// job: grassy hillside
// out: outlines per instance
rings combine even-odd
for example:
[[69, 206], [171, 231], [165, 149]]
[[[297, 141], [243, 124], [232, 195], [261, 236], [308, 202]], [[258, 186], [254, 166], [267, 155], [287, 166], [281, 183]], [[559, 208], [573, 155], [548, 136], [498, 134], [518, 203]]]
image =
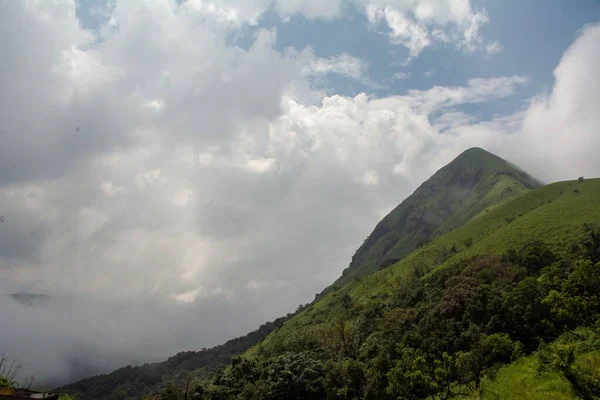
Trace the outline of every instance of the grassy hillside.
[[350, 297], [355, 306], [365, 307], [387, 301], [404, 280], [416, 273], [423, 276], [479, 255], [499, 255], [511, 248], [518, 248], [528, 242], [539, 240], [549, 245], [560, 255], [568, 252], [572, 243], [576, 242], [583, 234], [582, 227], [584, 223], [600, 223], [600, 179], [588, 179], [583, 182], [573, 181], [555, 183], [527, 193], [490, 210], [486, 209], [470, 222], [438, 238], [418, 249], [400, 262], [373, 274], [356, 279], [338, 291], [329, 293], [325, 297], [285, 323], [283, 327], [272, 334], [260, 345], [267, 349], [271, 344], [293, 340], [294, 333], [300, 329], [307, 329], [331, 320], [344, 312], [343, 300]]
[[445, 399], [461, 397], [475, 399], [542, 399], [600, 399], [600, 192], [600, 179], [556, 183], [524, 194], [515, 199], [482, 212], [462, 226], [433, 240], [389, 268], [356, 279], [338, 291], [329, 293], [290, 320], [212, 379], [199, 385], [204, 399], [277, 399], [281, 398], [372, 399]]
[[492, 208], [529, 190], [541, 186], [538, 182], [504, 160], [480, 148], [473, 148], [466, 151], [436, 173], [383, 219], [356, 252], [349, 266], [333, 286], [342, 286], [357, 277], [363, 276], [406, 256], [416, 249], [418, 245], [437, 235], [447, 232], [461, 225], [484, 210]]
[[507, 366], [501, 368], [493, 378], [485, 378], [480, 393], [473, 393], [469, 398], [486, 400], [503, 399], [542, 400], [551, 399], [571, 399], [581, 397], [577, 395], [569, 381], [561, 370], [560, 365], [548, 366], [547, 358], [548, 354], [553, 355], [559, 348], [572, 350], [574, 355], [573, 368], [586, 368], [594, 372], [591, 378], [600, 384], [600, 352], [599, 348], [600, 332], [600, 327], [596, 326], [592, 329], [578, 329], [576, 333], [566, 333], [547, 347], [529, 356], [521, 358]]

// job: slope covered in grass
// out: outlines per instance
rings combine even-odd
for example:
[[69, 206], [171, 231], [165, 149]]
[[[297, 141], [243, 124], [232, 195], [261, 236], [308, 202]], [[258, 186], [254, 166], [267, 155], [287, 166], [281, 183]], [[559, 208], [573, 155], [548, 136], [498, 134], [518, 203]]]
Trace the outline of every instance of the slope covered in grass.
[[[569, 381], [578, 375], [577, 371], [585, 370], [589, 371], [588, 377], [597, 382], [600, 388], [600, 325], [586, 329], [579, 329], [575, 332], [568, 332], [549, 345], [527, 357], [523, 357], [510, 364], [499, 369], [497, 373], [483, 380], [481, 390], [471, 394], [470, 399], [494, 400], [499, 399], [543, 400], [550, 399], [571, 399], [585, 397], [585, 382], [573, 384]], [[573, 386], [580, 386], [584, 393], [576, 391]], [[572, 359], [568, 361], [564, 354], [572, 354]], [[569, 374], [568, 369], [576, 372]]]
[[[301, 330], [312, 329], [328, 322], [342, 314], [344, 310], [344, 301], [350, 298], [355, 307], [367, 307], [384, 303], [402, 286], [404, 281], [413, 275], [424, 276], [480, 255], [500, 255], [512, 248], [518, 248], [527, 242], [540, 241], [546, 244], [558, 254], [570, 252], [570, 246], [583, 235], [582, 226], [587, 223], [600, 223], [600, 179], [588, 179], [583, 182], [575, 181], [559, 182], [531, 191], [479, 215], [464, 225], [435, 239], [392, 266], [355, 280], [339, 290], [328, 294], [299, 314], [289, 320], [279, 329], [267, 337], [259, 346], [268, 350], [271, 345], [282, 346], [294, 342]], [[250, 354], [257, 352], [255, 347]]]
[[537, 181], [504, 160], [480, 148], [473, 148], [466, 151], [437, 172], [383, 219], [356, 252], [349, 266], [333, 286], [342, 286], [355, 278], [371, 273], [381, 266], [385, 266], [408, 255], [420, 244], [439, 234], [447, 232], [461, 225], [484, 210], [491, 208], [540, 185]]

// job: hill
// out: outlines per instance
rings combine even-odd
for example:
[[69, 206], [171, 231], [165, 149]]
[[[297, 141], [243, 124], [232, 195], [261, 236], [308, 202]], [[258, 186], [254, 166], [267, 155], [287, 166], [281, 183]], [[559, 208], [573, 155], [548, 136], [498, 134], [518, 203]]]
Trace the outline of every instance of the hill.
[[29, 293], [14, 293], [8, 295], [9, 298], [22, 304], [30, 306], [35, 306], [43, 304], [47, 304], [50, 300], [51, 296], [43, 294]]
[[[480, 149], [470, 149], [431, 178], [437, 185], [421, 185], [431, 192], [413, 205], [439, 216], [444, 204], [452, 203], [444, 218], [422, 220], [431, 231], [430, 237], [398, 261], [392, 260], [369, 273], [374, 264], [368, 264], [325, 292], [310, 305], [244, 339], [242, 345], [218, 347], [204, 352], [190, 352], [190, 363], [184, 353], [162, 363], [123, 369], [62, 388], [83, 398], [139, 398], [154, 393], [156, 399], [198, 399], [353, 399], [496, 398], [595, 398], [600, 342], [600, 179], [561, 182], [535, 189], [536, 182], [504, 161]], [[374, 257], [396, 257], [391, 248], [382, 253], [376, 242], [360, 253]], [[386, 219], [397, 210], [407, 215], [401, 203]], [[391, 232], [380, 235], [382, 241]]]
[[[487, 209], [461, 227], [438, 237], [388, 268], [357, 279], [335, 292], [331, 292], [285, 323], [204, 387], [209, 394], [224, 391], [235, 398], [277, 398], [281, 392], [296, 398], [368, 399], [483, 398], [599, 398], [598, 380], [600, 343], [600, 179], [556, 183], [531, 191], [496, 207]], [[243, 390], [259, 394], [253, 397]], [[248, 376], [255, 377], [251, 386]], [[525, 386], [523, 376], [530, 378]]]
[[392, 264], [407, 256], [421, 244], [436, 236], [449, 231], [463, 224], [484, 210], [492, 208], [527, 191], [542, 186], [539, 182], [506, 161], [480, 148], [472, 148], [462, 153], [450, 163], [437, 172], [384, 218], [377, 226], [355, 253], [349, 266], [333, 285], [339, 287], [358, 277], [366, 275], [378, 269]]
[[244, 336], [230, 340], [221, 345], [199, 351], [189, 351], [179, 353], [163, 362], [145, 364], [141, 366], [127, 366], [116, 370], [110, 373], [95, 376], [55, 389], [55, 392], [72, 394], [78, 399], [139, 399], [148, 394], [160, 392], [170, 385], [178, 385], [184, 383], [191, 371], [202, 371], [208, 376], [219, 368], [227, 365], [235, 355], [241, 354], [259, 342], [275, 329], [293, 314], [288, 315], [264, 324], [258, 329]]
[[464, 225], [444, 235], [440, 236], [413, 252], [409, 256], [387, 268], [354, 280], [343, 288], [330, 293], [288, 321], [261, 344], [263, 350], [268, 349], [271, 343], [288, 340], [288, 336], [293, 337], [292, 332], [309, 329], [344, 314], [348, 300], [357, 308], [366, 308], [388, 303], [398, 289], [415, 276], [422, 280], [444, 273], [443, 269], [450, 269], [481, 256], [501, 256], [509, 250], [518, 249], [530, 243], [541, 243], [560, 256], [568, 254], [572, 245], [584, 235], [583, 224], [600, 224], [600, 179], [589, 179], [583, 182], [573, 181], [555, 183], [526, 193], [493, 209], [488, 209]]

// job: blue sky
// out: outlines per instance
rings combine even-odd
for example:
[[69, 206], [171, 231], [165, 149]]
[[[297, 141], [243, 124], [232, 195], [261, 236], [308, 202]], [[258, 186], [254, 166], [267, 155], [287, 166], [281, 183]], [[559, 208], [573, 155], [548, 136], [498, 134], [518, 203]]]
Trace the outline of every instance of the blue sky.
[[[337, 79], [333, 85], [332, 92], [353, 95], [365, 91], [378, 96], [384, 96], [403, 93], [410, 89], [426, 89], [434, 85], [460, 85], [474, 77], [484, 77], [522, 75], [530, 78], [529, 84], [519, 90], [518, 97], [526, 99], [545, 90], [550, 90], [554, 80], [552, 71], [581, 28], [600, 19], [600, 1], [594, 0], [569, 1], [559, 0], [496, 1], [473, 1], [473, 7], [485, 9], [491, 21], [482, 28], [483, 35], [502, 44], [503, 50], [498, 54], [488, 56], [480, 53], [466, 54], [452, 46], [439, 45], [426, 49], [406, 67], [399, 65], [397, 61], [402, 61], [408, 56], [408, 50], [400, 45], [392, 45], [386, 36], [370, 29], [366, 17], [353, 7], [347, 15], [334, 21], [310, 20], [300, 15], [284, 22], [274, 13], [265, 15], [259, 26], [277, 28], [277, 47], [281, 49], [290, 46], [297, 48], [309, 46], [322, 58], [345, 52], [369, 62], [369, 76], [376, 82], [381, 82], [384, 87], [372, 89], [346, 79]], [[494, 113], [510, 112], [522, 107], [521, 103], [513, 98], [476, 106], [484, 119]], [[392, 80], [392, 76], [399, 72], [411, 73], [411, 78], [403, 80]], [[430, 77], [426, 72], [434, 72]]]
[[[30, 374], [67, 380], [73, 341], [98, 354], [96, 370], [164, 358], [182, 350], [216, 345], [297, 308], [336, 279], [377, 222], [433, 173], [469, 147], [480, 146], [503, 157], [545, 182], [600, 175], [600, 112], [600, 3], [596, 0], [488, 0], [56, 0], [52, 2], [0, 1], [0, 216], [0, 294], [24, 291], [50, 294], [71, 306], [59, 302], [39, 313], [0, 301], [0, 315], [13, 330], [0, 332], [0, 347], [31, 368]], [[44, 336], [22, 339], [22, 332], [44, 332]], [[98, 323], [109, 316], [116, 322], [110, 326]], [[45, 353], [46, 365], [37, 361]]]

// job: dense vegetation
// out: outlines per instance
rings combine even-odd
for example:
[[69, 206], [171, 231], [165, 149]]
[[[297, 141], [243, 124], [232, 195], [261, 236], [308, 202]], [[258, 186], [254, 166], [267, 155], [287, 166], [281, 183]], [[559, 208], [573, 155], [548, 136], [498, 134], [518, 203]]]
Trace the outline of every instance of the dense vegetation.
[[[294, 340], [256, 349], [254, 353], [234, 359], [229, 367], [219, 372], [212, 380], [197, 386], [195, 391], [200, 398], [215, 400], [226, 399], [446, 399], [458, 396], [475, 396], [486, 393], [484, 379], [488, 380], [487, 392], [493, 392], [489, 384], [500, 372], [501, 367], [537, 350], [536, 374], [541, 380], [545, 374], [557, 373], [569, 384], [565, 390], [584, 399], [599, 398], [600, 325], [594, 325], [600, 318], [600, 230], [585, 225], [583, 239], [573, 244], [569, 252], [560, 256], [542, 242], [530, 242], [517, 249], [510, 249], [500, 256], [477, 256], [419, 278], [413, 275], [398, 285], [386, 302], [364, 306], [347, 297], [342, 300], [343, 309], [335, 320], [318, 325], [315, 329], [296, 333]], [[181, 398], [173, 388], [168, 395]], [[579, 326], [587, 326], [587, 330], [572, 331]]]
[[504, 160], [480, 148], [473, 148], [466, 151], [437, 172], [384, 218], [355, 253], [349, 266], [332, 287], [340, 287], [356, 278], [373, 272], [405, 257], [423, 243], [435, 236], [449, 231], [463, 224], [485, 209], [489, 209], [531, 189], [539, 187], [540, 183]]

